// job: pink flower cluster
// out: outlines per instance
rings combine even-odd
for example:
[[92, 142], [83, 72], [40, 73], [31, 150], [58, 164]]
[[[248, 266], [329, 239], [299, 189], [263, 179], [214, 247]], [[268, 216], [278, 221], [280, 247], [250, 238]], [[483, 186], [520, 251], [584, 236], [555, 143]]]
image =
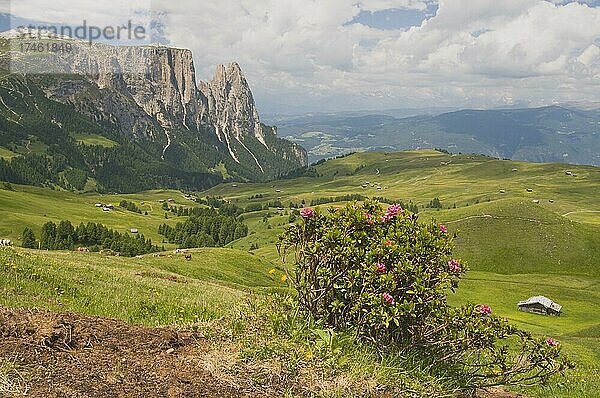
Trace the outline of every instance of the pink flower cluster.
[[300, 211], [300, 214], [303, 218], [308, 219], [314, 217], [315, 213], [313, 209], [311, 208], [305, 208]]
[[455, 273], [459, 273], [461, 271], [461, 267], [459, 261], [455, 259], [452, 259], [448, 261], [448, 267], [450, 271], [451, 272]]
[[447, 227], [443, 224], [441, 224], [440, 223], [439, 228], [442, 233], [447, 233], [448, 231]]
[[374, 223], [374, 221], [372, 215], [369, 213], [366, 214], [367, 222], [369, 225], [373, 225]]
[[382, 222], [385, 222], [394, 218], [401, 212], [403, 211], [402, 207], [398, 204], [394, 204], [387, 208], [385, 215], [382, 218]]
[[480, 304], [478, 308], [479, 308], [479, 313], [485, 315], [491, 314], [492, 312], [491, 307], [485, 304]]
[[560, 342], [552, 338], [547, 338], [546, 341], [547, 345], [551, 347], [556, 347], [560, 345]]
[[382, 296], [384, 301], [389, 305], [394, 305], [395, 302], [393, 296], [388, 293], [383, 293], [383, 295]]
[[376, 268], [379, 273], [385, 273], [387, 272], [387, 268], [385, 264], [383, 263], [377, 263]]

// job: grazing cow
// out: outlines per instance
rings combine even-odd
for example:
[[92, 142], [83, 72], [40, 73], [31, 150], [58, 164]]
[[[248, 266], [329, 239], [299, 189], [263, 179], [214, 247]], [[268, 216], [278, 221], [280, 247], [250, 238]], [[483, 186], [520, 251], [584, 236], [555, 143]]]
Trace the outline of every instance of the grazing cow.
[[190, 253], [186, 253], [185, 255], [185, 259], [189, 261], [192, 260], [192, 254]]
[[12, 246], [12, 241], [7, 239], [4, 239], [0, 240], [0, 246]]

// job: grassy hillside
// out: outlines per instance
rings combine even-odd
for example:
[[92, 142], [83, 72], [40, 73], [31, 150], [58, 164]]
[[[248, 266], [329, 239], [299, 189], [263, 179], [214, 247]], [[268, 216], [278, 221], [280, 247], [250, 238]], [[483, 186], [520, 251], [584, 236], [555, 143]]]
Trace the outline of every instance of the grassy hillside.
[[[197, 203], [183, 197], [180, 191], [162, 190], [151, 191], [138, 194], [121, 195], [79, 194], [34, 187], [11, 184], [14, 190], [0, 189], [0, 236], [17, 241], [25, 227], [31, 227], [37, 234], [44, 223], [51, 221], [69, 220], [76, 224], [90, 221], [99, 222], [120, 232], [129, 232], [131, 228], [138, 228], [139, 232], [152, 239], [155, 244], [162, 244], [162, 237], [158, 233], [158, 226], [163, 223], [175, 223], [184, 219], [170, 212], [165, 220], [165, 213], [159, 200], [173, 199], [172, 205], [183, 206], [193, 206]], [[119, 203], [124, 199], [135, 203], [142, 210], [142, 214], [131, 212], [119, 207]], [[103, 212], [101, 208], [96, 207], [95, 203], [108, 204], [114, 204], [114, 209], [109, 212]], [[175, 246], [164, 244], [168, 249]]]
[[3, 147], [0, 147], [0, 158], [6, 159], [10, 159], [16, 156], [18, 156], [19, 155]]
[[[223, 184], [199, 195], [221, 196], [240, 206], [281, 200], [284, 210], [272, 208], [243, 214], [250, 231], [248, 236], [231, 243], [227, 249], [193, 249], [191, 262], [170, 251], [159, 258], [152, 255], [128, 259], [89, 253], [48, 252], [7, 249], [0, 251], [0, 287], [3, 293], [0, 305], [70, 310], [119, 318], [131, 322], [153, 325], [190, 322], [230, 317], [235, 307], [251, 294], [283, 288], [275, 245], [277, 237], [290, 222], [290, 202], [297, 204], [319, 198], [355, 194], [411, 201], [419, 206], [421, 219], [442, 221], [452, 230], [460, 230], [456, 253], [471, 269], [458, 292], [450, 297], [452, 303], [488, 303], [496, 313], [533, 332], [556, 337], [579, 365], [563, 385], [549, 390], [527, 390], [532, 397], [596, 397], [600, 388], [600, 383], [594, 375], [600, 371], [600, 316], [596, 310], [600, 305], [600, 221], [600, 204], [597, 199], [600, 171], [593, 167], [522, 163], [465, 155], [454, 156], [434, 151], [357, 154], [325, 162], [314, 167], [318, 177], [305, 177], [260, 184]], [[159, 200], [174, 199], [174, 203], [181, 206], [195, 205], [176, 191], [153, 191], [130, 195], [106, 195], [80, 194], [14, 185], [14, 191], [0, 188], [0, 236], [17, 239], [24, 226], [38, 227], [47, 220], [96, 221], [123, 232], [134, 226], [157, 243], [162, 242], [156, 228], [163, 222], [173, 223], [184, 218], [170, 214], [166, 221]], [[559, 319], [517, 312], [516, 302], [541, 293], [564, 305], [564, 313]], [[94, 206], [96, 202], [117, 204], [123, 199], [133, 201], [149, 215], [141, 215], [121, 209], [106, 213]], [[427, 209], [426, 205], [434, 198], [439, 198], [444, 209]], [[343, 203], [328, 203], [321, 208], [339, 206]], [[275, 275], [268, 274], [275, 267]]]
[[88, 146], [99, 146], [107, 148], [117, 147], [118, 143], [100, 135], [96, 134], [79, 134], [74, 134], [74, 138], [76, 139], [78, 143], [81, 143]]
[[440, 211], [436, 218], [445, 222], [449, 228], [459, 230], [460, 234], [457, 240], [457, 253], [468, 260], [474, 269], [511, 274], [530, 273], [600, 276], [600, 267], [597, 260], [600, 253], [599, 225], [576, 222], [560, 215], [545, 207], [520, 199], [505, 199], [461, 209]]
[[189, 251], [192, 255], [192, 261], [186, 260], [183, 254], [165, 254], [160, 257], [123, 258], [90, 253], [27, 251], [20, 249], [0, 249], [0, 284], [3, 293], [0, 299], [0, 305], [12, 307], [35, 307], [63, 311], [74, 311], [88, 314], [119, 318], [130, 322], [152, 325], [166, 325], [176, 323], [186, 323], [224, 317], [250, 292], [278, 286], [268, 272], [273, 265], [264, 260], [246, 253], [228, 249], [198, 249]]
[[[224, 184], [209, 190], [206, 194], [223, 196], [242, 206], [255, 202], [265, 202], [280, 199], [284, 205], [306, 203], [316, 198], [341, 196], [347, 194], [361, 194], [365, 196], [381, 196], [415, 203], [419, 206], [421, 218], [427, 220], [434, 218], [461, 232], [457, 242], [459, 255], [469, 261], [473, 269], [498, 271], [500, 262], [504, 273], [525, 272], [575, 274], [599, 276], [600, 272], [596, 259], [600, 257], [600, 246], [598, 220], [600, 209], [597, 194], [600, 183], [600, 170], [594, 167], [553, 164], [533, 164], [462, 155], [448, 155], [433, 150], [397, 153], [363, 153], [329, 161], [314, 167], [320, 177], [277, 181], [265, 184]], [[258, 244], [260, 254], [275, 258], [272, 244], [287, 222], [287, 216], [276, 216], [263, 223], [264, 210], [248, 216], [248, 221], [257, 232], [233, 244], [233, 247], [247, 250], [251, 244]], [[439, 198], [444, 208], [440, 210], [425, 208], [433, 198]], [[262, 194], [262, 199], [249, 199], [256, 194]], [[367, 182], [371, 183], [368, 188], [361, 187]]]
[[[450, 296], [450, 303], [457, 305], [468, 303], [485, 303], [491, 306], [495, 314], [505, 317], [517, 326], [537, 334], [551, 336], [558, 339], [577, 365], [560, 387], [554, 387], [549, 390], [540, 388], [526, 391], [529, 396], [549, 398], [576, 397], [599, 397], [600, 383], [596, 376], [600, 370], [600, 316], [596, 311], [600, 306], [600, 278], [594, 277], [559, 275], [536, 273], [505, 274], [506, 270], [499, 261], [497, 271], [502, 273], [470, 271], [455, 294]], [[516, 302], [535, 295], [544, 295], [553, 299], [563, 305], [563, 314], [559, 317], [549, 317], [517, 311]]]
[[[318, 197], [341, 195], [347, 193], [360, 193], [367, 195], [412, 200], [423, 207], [434, 197], [439, 197], [445, 207], [456, 205], [462, 207], [479, 202], [504, 198], [522, 198], [532, 200], [540, 200], [540, 204], [562, 214], [572, 211], [599, 210], [595, 197], [600, 181], [600, 171], [596, 167], [558, 164], [544, 164], [507, 161], [480, 156], [460, 155], [450, 155], [431, 150], [391, 153], [358, 153], [342, 158], [328, 161], [315, 167], [316, 172], [322, 177], [285, 180], [262, 184], [239, 184], [235, 187], [229, 184], [223, 184], [208, 191], [207, 194], [218, 195], [246, 202], [248, 197], [257, 192], [263, 193], [267, 199], [280, 197], [284, 200], [308, 200]], [[372, 184], [365, 190], [362, 185], [367, 181]], [[574, 175], [565, 175], [568, 170]]]
[[[551, 390], [529, 390], [530, 395], [548, 397], [599, 397], [600, 384], [593, 375], [600, 371], [600, 316], [595, 309], [600, 307], [600, 297], [597, 292], [600, 285], [600, 227], [598, 221], [600, 206], [597, 198], [600, 176], [599, 168], [553, 164], [533, 164], [499, 160], [475, 156], [453, 156], [430, 150], [388, 154], [380, 153], [357, 154], [329, 161], [315, 167], [320, 177], [278, 181], [268, 184], [221, 185], [207, 192], [212, 195], [221, 195], [241, 205], [254, 202], [249, 197], [261, 193], [264, 201], [280, 199], [284, 205], [325, 197], [357, 193], [367, 196], [380, 196], [414, 202], [421, 208], [420, 217], [425, 220], [434, 219], [445, 224], [452, 230], [460, 230], [456, 252], [472, 269], [451, 301], [456, 304], [468, 302], [490, 304], [496, 313], [535, 333], [557, 336], [580, 366], [562, 387]], [[277, 255], [274, 246], [277, 236], [288, 223], [288, 210], [276, 212], [272, 209], [270, 213], [275, 214], [264, 221], [267, 211], [253, 213], [246, 218], [254, 233], [230, 245], [247, 251], [252, 244], [260, 246], [254, 252], [276, 261]], [[517, 312], [516, 302], [541, 293], [564, 305], [564, 315], [558, 319]], [[424, 208], [435, 196], [441, 199], [444, 209], [438, 210]], [[340, 206], [340, 202], [320, 206]], [[361, 187], [368, 181], [369, 188]]]

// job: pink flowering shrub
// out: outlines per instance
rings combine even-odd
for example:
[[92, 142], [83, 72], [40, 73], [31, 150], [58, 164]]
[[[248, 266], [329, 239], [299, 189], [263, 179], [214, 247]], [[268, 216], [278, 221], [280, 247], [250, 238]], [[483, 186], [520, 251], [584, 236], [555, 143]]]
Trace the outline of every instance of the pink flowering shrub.
[[455, 273], [460, 273], [461, 271], [461, 269], [459, 261], [455, 259], [452, 259], [448, 261], [448, 268], [450, 272]]
[[479, 313], [483, 315], [487, 315], [492, 313], [491, 307], [485, 304], [482, 304], [478, 306]]
[[394, 297], [387, 293], [384, 293], [382, 296], [383, 300], [389, 305], [391, 306], [395, 304], [395, 302]]
[[[452, 256], [454, 236], [441, 224], [419, 222], [417, 216], [396, 205], [385, 208], [378, 202], [368, 200], [321, 213], [318, 209], [303, 216], [305, 222], [290, 226], [280, 238], [278, 249], [284, 261], [292, 254], [294, 268], [289, 270], [300, 310], [309, 317], [335, 330], [348, 331], [384, 350], [390, 347], [407, 347], [424, 351], [431, 360], [443, 362], [469, 380], [467, 387], [474, 388], [486, 385], [515, 384], [545, 381], [552, 375], [565, 369], [570, 364], [560, 353], [560, 347], [549, 340], [536, 338], [511, 326], [492, 313], [491, 308], [484, 304], [453, 308], [447, 304], [447, 293], [456, 289], [467, 267]], [[518, 350], [508, 349], [510, 339], [517, 341]]]
[[382, 222], [386, 222], [392, 220], [400, 214], [403, 210], [401, 206], [397, 204], [392, 204], [394, 205], [389, 206], [385, 213], [381, 218]]
[[385, 273], [387, 272], [387, 268], [384, 263], [378, 263], [376, 267], [377, 271], [381, 273]]
[[311, 208], [305, 208], [300, 211], [300, 216], [304, 218], [312, 218], [315, 214], [314, 210]]

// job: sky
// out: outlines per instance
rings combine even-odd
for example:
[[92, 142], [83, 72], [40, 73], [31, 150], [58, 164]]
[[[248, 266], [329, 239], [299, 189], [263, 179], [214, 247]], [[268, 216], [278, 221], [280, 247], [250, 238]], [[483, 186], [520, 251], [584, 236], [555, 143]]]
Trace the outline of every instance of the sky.
[[133, 15], [137, 18], [149, 18], [158, 34], [152, 39], [174, 46], [193, 50], [197, 77], [205, 81], [212, 77], [216, 65], [235, 61], [240, 64], [251, 86], [261, 111], [331, 111], [369, 109], [449, 107], [462, 108], [488, 108], [514, 106], [540, 106], [575, 101], [600, 102], [600, 0], [573, 1], [563, 0], [206, 0], [131, 0], [127, 2], [112, 0], [98, 1], [38, 0], [0, 1], [0, 11], [25, 20], [44, 21], [78, 24], [84, 19], [100, 26], [118, 24]]

